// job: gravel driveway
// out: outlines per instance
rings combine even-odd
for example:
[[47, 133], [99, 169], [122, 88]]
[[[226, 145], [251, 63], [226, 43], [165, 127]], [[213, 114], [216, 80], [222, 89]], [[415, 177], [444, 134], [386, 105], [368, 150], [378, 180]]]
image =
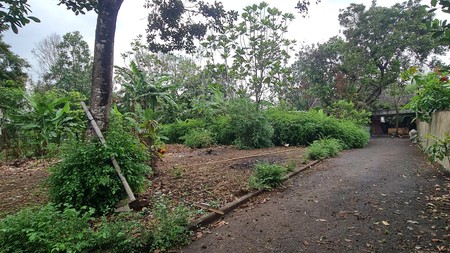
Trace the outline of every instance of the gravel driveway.
[[353, 252], [450, 252], [450, 181], [440, 170], [431, 166], [416, 146], [411, 145], [408, 139], [381, 137], [372, 139], [366, 148], [341, 152], [339, 156], [325, 161], [289, 180], [286, 189], [265, 194], [261, 203], [250, 207], [241, 208], [227, 216], [213, 228], [207, 228], [197, 233], [198, 239], [186, 247], [182, 248], [180, 252]]

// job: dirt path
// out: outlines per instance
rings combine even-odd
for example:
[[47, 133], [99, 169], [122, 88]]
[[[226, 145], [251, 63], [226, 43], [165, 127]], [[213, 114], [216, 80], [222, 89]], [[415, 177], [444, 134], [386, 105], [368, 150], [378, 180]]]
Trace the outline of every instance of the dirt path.
[[289, 186], [282, 192], [273, 192], [265, 195], [265, 203], [239, 209], [227, 217], [214, 228], [206, 229], [196, 234], [200, 238], [187, 247], [183, 248], [181, 252], [345, 252], [450, 252], [450, 181], [438, 170], [430, 166], [417, 147], [411, 146], [408, 140], [393, 138], [373, 138], [367, 148], [343, 152], [336, 158], [331, 159], [288, 181]]

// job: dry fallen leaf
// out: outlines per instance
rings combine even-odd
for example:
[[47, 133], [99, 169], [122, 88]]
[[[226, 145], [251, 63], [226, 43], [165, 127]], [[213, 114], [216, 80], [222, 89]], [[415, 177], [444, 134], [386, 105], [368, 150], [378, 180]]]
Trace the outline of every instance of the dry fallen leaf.
[[382, 224], [386, 226], [387, 226], [391, 225], [386, 221], [382, 221]]
[[325, 222], [327, 221], [324, 219], [316, 219], [316, 221]]

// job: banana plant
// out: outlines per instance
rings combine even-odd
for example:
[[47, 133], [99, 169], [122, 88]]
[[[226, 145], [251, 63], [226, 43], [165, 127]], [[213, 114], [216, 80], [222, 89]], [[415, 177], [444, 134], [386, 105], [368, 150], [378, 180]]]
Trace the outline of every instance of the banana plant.
[[46, 155], [48, 151], [47, 148], [50, 142], [59, 143], [64, 125], [70, 122], [71, 118], [68, 114], [70, 108], [69, 97], [53, 98], [49, 95], [43, 95], [36, 93], [31, 95], [23, 94], [24, 99], [27, 103], [27, 107], [18, 111], [12, 118], [12, 123], [19, 127], [21, 135], [28, 137], [28, 142], [37, 146], [36, 155], [41, 156]]

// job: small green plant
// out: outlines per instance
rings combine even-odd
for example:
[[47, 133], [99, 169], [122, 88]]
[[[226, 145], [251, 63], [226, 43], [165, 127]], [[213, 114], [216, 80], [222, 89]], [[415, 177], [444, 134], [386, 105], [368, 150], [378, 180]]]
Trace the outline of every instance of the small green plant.
[[285, 167], [279, 165], [266, 163], [260, 163], [255, 165], [254, 170], [252, 175], [249, 179], [249, 183], [250, 187], [257, 189], [271, 189], [280, 185], [281, 185], [283, 178], [287, 171]]
[[445, 133], [444, 137], [442, 139], [438, 137], [433, 135], [429, 135], [427, 138], [433, 139], [434, 143], [430, 146], [426, 148], [425, 149], [425, 153], [426, 153], [430, 156], [430, 160], [434, 162], [438, 159], [438, 160], [442, 161], [446, 158], [450, 163], [450, 134]]
[[309, 146], [306, 152], [306, 158], [312, 160], [324, 159], [325, 158], [332, 157], [336, 156], [343, 147], [340, 141], [336, 139], [330, 138], [325, 138], [327, 139], [323, 139], [315, 141]]
[[164, 197], [156, 201], [155, 207], [153, 210], [153, 217], [155, 223], [153, 227], [153, 240], [151, 248], [152, 252], [155, 250], [160, 250], [164, 252], [175, 246], [179, 246], [187, 244], [189, 240], [190, 233], [187, 229], [188, 219], [190, 213], [186, 207], [180, 206], [172, 208], [169, 201]]
[[189, 133], [182, 137], [180, 138], [184, 140], [184, 144], [191, 148], [201, 148], [210, 147], [214, 142], [211, 132], [209, 130], [201, 129], [194, 129], [189, 132]]
[[169, 170], [170, 175], [174, 178], [178, 178], [182, 177], [185, 171], [182, 167], [174, 166]]
[[99, 220], [95, 221], [93, 217], [94, 210], [84, 208], [78, 211], [71, 207], [66, 206], [64, 210], [52, 204], [48, 204], [41, 207], [27, 208], [22, 210], [14, 215], [10, 215], [0, 221], [0, 247], [3, 252], [97, 252], [101, 251], [114, 252], [140, 252], [145, 249], [145, 245], [151, 240], [151, 235], [139, 222], [135, 221], [136, 217], [124, 214], [117, 216], [111, 216], [107, 219], [104, 217]]
[[293, 160], [289, 160], [286, 166], [287, 170], [287, 172], [293, 172], [297, 167], [297, 163]]

